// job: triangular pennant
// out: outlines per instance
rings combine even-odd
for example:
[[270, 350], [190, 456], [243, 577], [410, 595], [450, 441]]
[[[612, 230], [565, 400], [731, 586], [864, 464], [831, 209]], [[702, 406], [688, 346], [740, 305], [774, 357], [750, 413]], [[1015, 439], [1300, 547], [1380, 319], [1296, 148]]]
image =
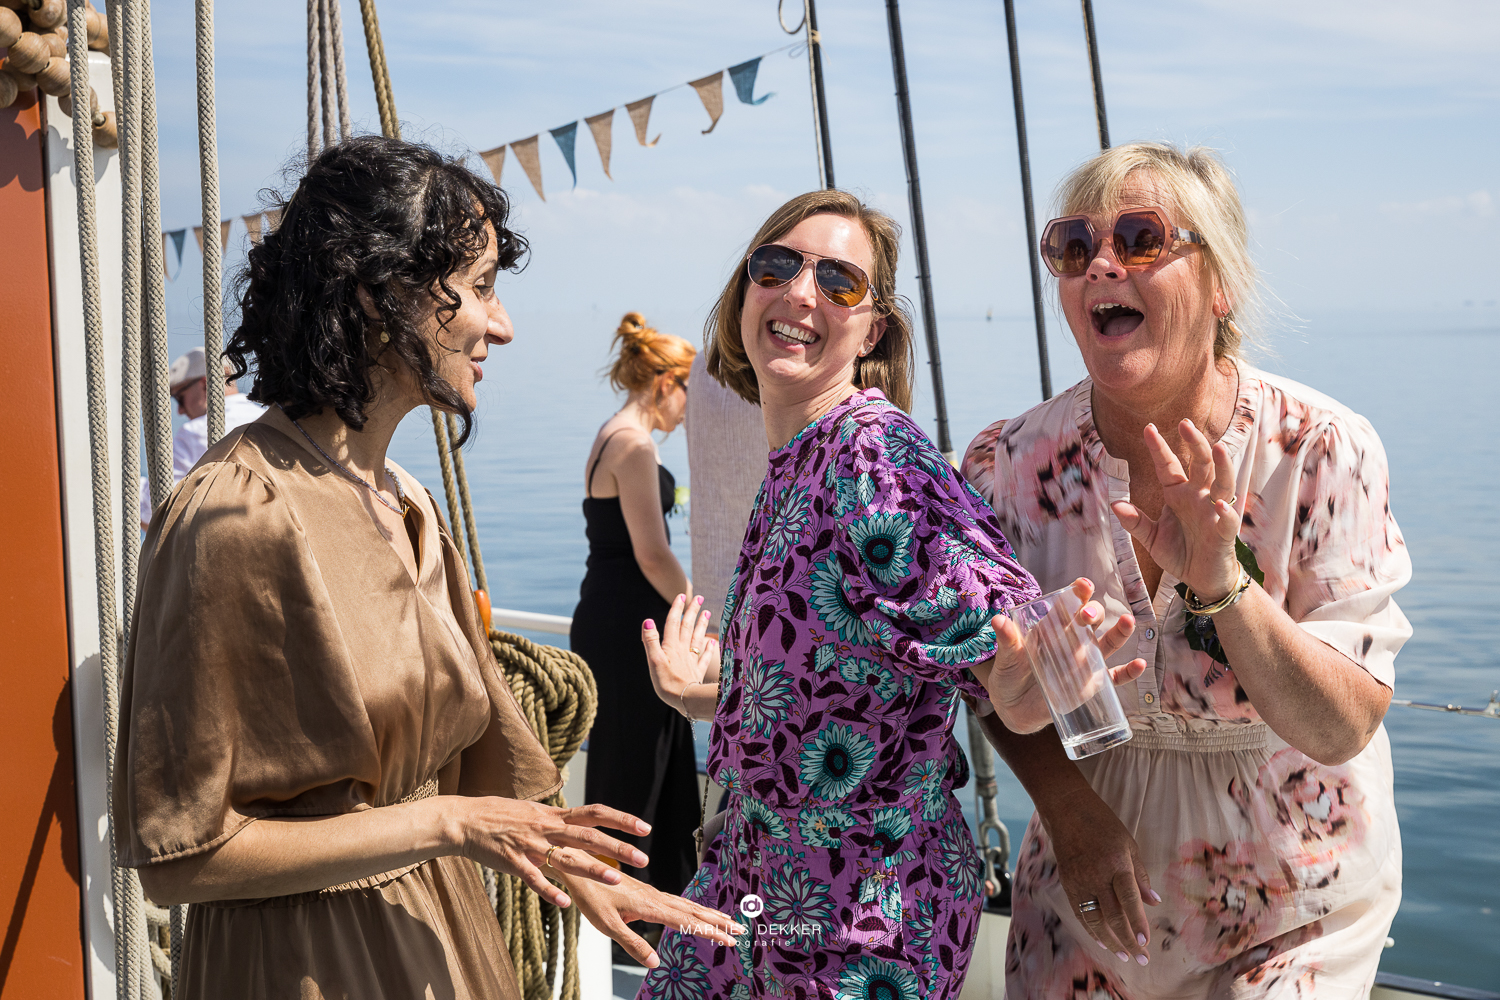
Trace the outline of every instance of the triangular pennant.
[[612, 121], [615, 110], [612, 108], [608, 111], [585, 119], [595, 140], [597, 149], [601, 158], [603, 170], [607, 178], [612, 179], [609, 168], [612, 140]]
[[[186, 231], [184, 228], [165, 234], [171, 238], [175, 251], [179, 274], [182, 266], [182, 257], [186, 236]], [[164, 245], [164, 256], [165, 254], [165, 243]]]
[[537, 193], [540, 198], [545, 202], [545, 196], [543, 190], [538, 148], [538, 135], [511, 143], [510, 147], [523, 168]]
[[227, 252], [227, 248], [231, 227], [231, 220], [223, 220], [220, 227], [221, 233], [221, 252]]
[[260, 213], [243, 216], [242, 219], [246, 225], [252, 245], [256, 245], [260, 243], [261, 239], [262, 225], [262, 217]]
[[[168, 234], [164, 231], [161, 235], [162, 243], [162, 256], [164, 271], [166, 268], [167, 251], [168, 241]], [[168, 280], [172, 280], [170, 274], [167, 274]]]
[[505, 156], [506, 146], [502, 144], [501, 146], [491, 150], [481, 152], [479, 155], [490, 171], [497, 186], [501, 185], [501, 177]]
[[266, 231], [269, 232], [275, 231], [279, 226], [283, 212], [282, 208], [275, 208], [265, 211], [266, 223]]
[[722, 80], [723, 70], [690, 83], [697, 93], [711, 119], [710, 127], [701, 131], [704, 135], [712, 132], [723, 112]]
[[201, 226], [194, 226], [193, 231], [194, 235], [201, 252], [204, 250], [203, 231]]
[[648, 121], [655, 95], [627, 104], [626, 109], [631, 118], [640, 145], [650, 147], [655, 146], [660, 139], [660, 134], [654, 139], [648, 142], [646, 138]]
[[729, 73], [739, 99], [743, 104], [758, 105], [775, 95], [773, 91], [756, 99], [752, 97], [761, 57], [757, 57], [746, 62], [729, 68]]
[[569, 167], [573, 177], [573, 185], [576, 189], [576, 167], [575, 156], [577, 125], [577, 121], [550, 131]]

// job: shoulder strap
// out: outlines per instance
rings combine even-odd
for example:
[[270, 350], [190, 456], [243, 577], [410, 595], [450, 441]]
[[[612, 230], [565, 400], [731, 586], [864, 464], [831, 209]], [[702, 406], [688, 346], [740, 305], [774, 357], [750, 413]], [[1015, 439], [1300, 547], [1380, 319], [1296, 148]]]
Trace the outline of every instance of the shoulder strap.
[[592, 496], [591, 489], [592, 479], [599, 463], [602, 459], [603, 452], [612, 438], [627, 428], [617, 428], [617, 430], [609, 435], [600, 446], [599, 451], [590, 469], [586, 483], [586, 495], [591, 498]]

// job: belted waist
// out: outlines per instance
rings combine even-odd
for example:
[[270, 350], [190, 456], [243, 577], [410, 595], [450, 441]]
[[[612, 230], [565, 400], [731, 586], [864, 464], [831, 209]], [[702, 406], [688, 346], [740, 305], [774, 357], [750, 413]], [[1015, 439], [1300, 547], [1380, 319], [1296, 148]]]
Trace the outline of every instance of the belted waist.
[[1120, 750], [1163, 751], [1161, 750], [1209, 753], [1262, 750], [1270, 746], [1271, 734], [1270, 727], [1262, 722], [1218, 727], [1206, 730], [1165, 733], [1149, 729], [1133, 729], [1131, 739], [1115, 748]]

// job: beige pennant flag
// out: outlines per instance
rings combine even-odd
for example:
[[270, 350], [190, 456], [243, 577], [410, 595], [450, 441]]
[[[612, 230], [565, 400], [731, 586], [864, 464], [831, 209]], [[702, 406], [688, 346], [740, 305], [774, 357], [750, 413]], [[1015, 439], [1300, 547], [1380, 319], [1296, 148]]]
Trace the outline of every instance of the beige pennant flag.
[[612, 121], [615, 109], [612, 108], [608, 111], [585, 119], [595, 140], [598, 151], [600, 155], [604, 173], [612, 180], [609, 169], [612, 140]]
[[722, 78], [723, 70], [690, 83], [697, 93], [711, 119], [710, 127], [702, 131], [703, 134], [712, 133], [723, 112]]
[[227, 252], [227, 247], [231, 230], [232, 220], [223, 220], [221, 223], [221, 252]]
[[254, 213], [254, 214], [243, 216], [242, 219], [246, 225], [252, 245], [257, 245], [261, 242], [262, 222], [262, 217], [260, 213]]
[[537, 193], [540, 198], [545, 201], [545, 195], [543, 189], [538, 147], [538, 134], [531, 137], [511, 143], [510, 147], [523, 168]]
[[200, 249], [200, 253], [204, 250], [203, 230], [201, 226], [194, 226], [193, 230], [195, 238]]
[[507, 147], [503, 144], [497, 148], [481, 152], [479, 155], [490, 171], [497, 186], [501, 185], [501, 176]]
[[626, 105], [626, 109], [632, 121], [640, 145], [650, 147], [655, 146], [660, 139], [660, 134], [654, 139], [648, 142], [646, 137], [648, 122], [654, 100], [655, 94], [648, 97]]
[[282, 217], [282, 208], [274, 208], [265, 212], [266, 222], [266, 232], [273, 232], [278, 228]]

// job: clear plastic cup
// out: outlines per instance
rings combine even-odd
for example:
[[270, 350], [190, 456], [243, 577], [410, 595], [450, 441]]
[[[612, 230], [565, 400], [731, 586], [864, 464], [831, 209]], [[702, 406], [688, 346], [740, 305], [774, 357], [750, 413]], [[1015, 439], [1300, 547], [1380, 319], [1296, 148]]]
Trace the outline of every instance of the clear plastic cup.
[[1082, 759], [1128, 741], [1133, 733], [1111, 681], [1102, 654], [1090, 630], [1075, 621], [1083, 603], [1070, 586], [1011, 609], [1009, 615], [1022, 632], [1032, 667], [1048, 704], [1057, 732], [1069, 758]]

